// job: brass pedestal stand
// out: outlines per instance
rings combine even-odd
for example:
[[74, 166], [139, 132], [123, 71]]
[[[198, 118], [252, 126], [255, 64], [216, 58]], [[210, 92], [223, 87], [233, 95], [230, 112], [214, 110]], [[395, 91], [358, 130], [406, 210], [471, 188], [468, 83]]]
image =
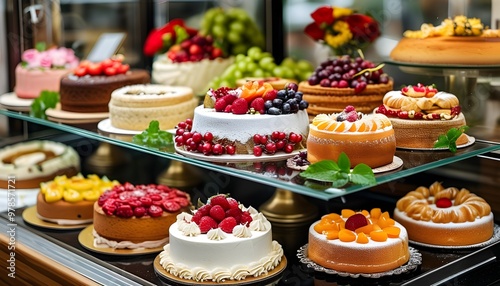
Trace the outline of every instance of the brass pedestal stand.
[[168, 168], [164, 171], [159, 174], [157, 178], [157, 183], [180, 189], [187, 192], [191, 191], [194, 187], [198, 186], [202, 181], [202, 174], [199, 169], [194, 166], [181, 162], [182, 161], [171, 160]]
[[99, 174], [105, 174], [109, 176], [109, 174], [117, 171], [116, 167], [128, 163], [128, 157], [123, 153], [122, 149], [114, 145], [110, 144], [106, 142], [101, 142], [95, 153], [88, 158], [86, 162], [86, 166], [89, 171], [95, 172]]

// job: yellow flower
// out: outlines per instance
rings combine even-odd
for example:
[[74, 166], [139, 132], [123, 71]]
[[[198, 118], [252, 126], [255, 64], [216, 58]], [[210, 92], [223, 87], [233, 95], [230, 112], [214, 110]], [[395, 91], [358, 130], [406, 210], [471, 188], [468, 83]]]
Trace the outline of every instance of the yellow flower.
[[333, 26], [332, 28], [334, 32], [334, 34], [328, 33], [325, 35], [325, 42], [333, 48], [337, 48], [340, 47], [345, 44], [351, 40], [353, 36], [351, 32], [350, 33], [349, 25], [344, 21], [336, 21]]
[[334, 19], [337, 19], [344, 16], [348, 16], [352, 14], [353, 14], [353, 10], [348, 8], [336, 7], [333, 9], [333, 13]]

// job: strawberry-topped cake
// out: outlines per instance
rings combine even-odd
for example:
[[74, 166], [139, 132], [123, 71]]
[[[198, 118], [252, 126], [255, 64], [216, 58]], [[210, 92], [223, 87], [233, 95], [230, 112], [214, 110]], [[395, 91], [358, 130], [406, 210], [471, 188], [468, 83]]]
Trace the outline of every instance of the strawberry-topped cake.
[[76, 69], [71, 73], [67, 74], [61, 79], [60, 88], [60, 102], [62, 111], [85, 113], [108, 112], [108, 105], [111, 98], [111, 93], [117, 89], [129, 85], [150, 83], [150, 75], [146, 70], [138, 69], [130, 69], [130, 66], [124, 62], [124, 57], [120, 55], [116, 55], [109, 59], [98, 62], [82, 61]]
[[404, 226], [392, 219], [387, 211], [383, 213], [380, 208], [374, 208], [370, 210], [355, 211], [350, 209], [344, 209], [339, 213], [333, 213], [327, 214], [310, 226], [307, 250], [307, 255], [309, 259], [321, 266], [341, 272], [354, 273], [376, 273], [388, 271], [403, 265], [409, 261], [410, 255], [408, 244], [408, 234]]
[[217, 89], [210, 89], [205, 97], [204, 104], [194, 108], [194, 119], [179, 123], [176, 130], [175, 143], [177, 147], [189, 152], [201, 153], [207, 155], [252, 155], [259, 156], [278, 153], [285, 154], [304, 148], [308, 130], [309, 121], [307, 112], [308, 102], [302, 99], [302, 93], [297, 90], [297, 84], [289, 83], [283, 90], [276, 90], [269, 83], [258, 81], [250, 81], [237, 88], [222, 87]]
[[438, 246], [464, 246], [476, 244], [484, 242], [488, 240], [493, 236], [494, 226], [494, 220], [490, 205], [482, 198], [464, 188], [460, 189], [453, 187], [445, 187], [439, 182], [435, 182], [429, 187], [421, 186], [408, 193], [397, 202], [394, 212], [394, 219], [406, 227], [410, 240], [417, 242]]
[[93, 224], [94, 247], [103, 248], [135, 249], [140, 248], [157, 248], [165, 244], [168, 240], [170, 224], [174, 223], [178, 214], [189, 209], [191, 205], [189, 194], [168, 186], [151, 184], [147, 185], [135, 185], [126, 183], [120, 185], [116, 185], [111, 189], [103, 193], [94, 204]]
[[242, 280], [248, 277], [257, 277], [265, 275], [274, 269], [283, 261], [283, 250], [280, 244], [272, 239], [272, 228], [270, 223], [263, 214], [252, 207], [245, 207], [233, 198], [220, 194], [210, 197], [206, 204], [192, 212], [183, 212], [177, 216], [177, 220], [170, 228], [169, 242], [159, 256], [161, 267], [170, 274], [182, 279], [190, 280], [194, 283], [209, 282], [216, 282], [216, 283]]
[[[440, 135], [444, 135], [452, 128], [459, 128], [466, 125], [466, 121], [461, 109], [458, 98], [453, 94], [437, 90], [434, 85], [426, 85], [420, 84], [404, 86], [401, 90], [391, 91], [385, 94], [382, 105], [375, 109], [375, 113], [384, 114], [389, 118], [394, 128], [397, 147], [404, 148], [433, 148], [435, 143]], [[468, 136], [462, 133], [456, 141], [457, 146], [468, 142]]]
[[373, 168], [379, 167], [392, 163], [396, 149], [396, 140], [391, 122], [385, 115], [379, 114], [364, 114], [360, 112], [353, 106], [349, 105], [340, 113], [326, 114], [318, 114], [311, 122], [307, 139], [307, 160], [311, 163], [315, 163], [322, 160], [330, 160], [337, 161], [340, 154], [344, 153], [349, 157], [352, 167], [358, 164], [363, 163]]

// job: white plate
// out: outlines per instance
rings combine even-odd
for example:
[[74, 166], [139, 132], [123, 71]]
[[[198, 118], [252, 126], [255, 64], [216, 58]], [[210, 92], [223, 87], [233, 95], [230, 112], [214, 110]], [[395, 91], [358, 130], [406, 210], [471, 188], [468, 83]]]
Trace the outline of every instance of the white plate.
[[33, 103], [33, 99], [24, 99], [17, 97], [17, 95], [13, 92], [9, 93], [8, 93], [1, 95], [0, 96], [0, 105], [4, 106], [7, 110], [17, 111], [22, 112], [29, 112], [31, 109], [31, 104]]
[[[441, 148], [417, 148], [401, 147], [397, 147], [397, 149], [408, 150], [428, 150], [432, 151], [443, 150], [447, 150], [450, 149], [445, 147]], [[468, 138], [468, 142], [460, 145], [457, 145], [457, 148], [464, 148], [472, 145], [475, 141], [475, 137], [471, 136], [470, 136], [466, 134], [467, 138]]]
[[[399, 168], [403, 165], [403, 163], [402, 159], [394, 155], [392, 163], [385, 165], [380, 167], [374, 168], [372, 170], [374, 174], [386, 172], [398, 169]], [[302, 166], [295, 166], [292, 159], [290, 157], [287, 161], [287, 167], [288, 167], [295, 170], [304, 171], [307, 169], [308, 165]]]
[[448, 246], [436, 245], [418, 242], [411, 240], [409, 240], [410, 243], [414, 245], [419, 246], [435, 248], [443, 249], [458, 250], [462, 250], [471, 248], [475, 248], [484, 247], [489, 245], [499, 240], [500, 240], [500, 226], [496, 224], [495, 223], [492, 237], [488, 240], [480, 243], [462, 246]]
[[198, 153], [186, 151], [176, 146], [175, 145], [175, 150], [180, 154], [186, 157], [200, 160], [213, 162], [220, 163], [227, 163], [250, 162], [265, 162], [286, 160], [287, 159], [294, 156], [305, 149], [301, 150], [297, 150], [290, 153], [279, 152], [272, 155], [269, 155], [264, 153], [260, 156], [255, 156], [251, 154], [240, 154], [230, 155], [226, 154], [220, 155], [205, 155], [201, 153]]
[[115, 127], [111, 124], [111, 120], [107, 118], [99, 122], [97, 126], [98, 130], [107, 133], [123, 135], [136, 135], [142, 133], [142, 131], [121, 129]]

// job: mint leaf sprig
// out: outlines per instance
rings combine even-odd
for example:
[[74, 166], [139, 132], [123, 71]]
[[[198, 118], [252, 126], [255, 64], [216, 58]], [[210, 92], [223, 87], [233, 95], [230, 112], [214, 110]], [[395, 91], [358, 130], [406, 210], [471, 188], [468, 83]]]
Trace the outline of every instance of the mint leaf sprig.
[[59, 101], [59, 94], [58, 92], [43, 90], [38, 97], [34, 99], [30, 107], [30, 116], [43, 119], [47, 119], [47, 117], [45, 113], [46, 110], [50, 108], [55, 108], [57, 104]]
[[148, 147], [153, 149], [162, 150], [167, 150], [172, 147], [173, 141], [173, 135], [166, 131], [160, 130], [159, 123], [156, 119], [150, 122], [150, 123], [148, 128], [141, 133], [133, 136], [132, 142], [139, 145]]
[[371, 185], [377, 183], [372, 169], [367, 165], [362, 163], [357, 165], [351, 170], [350, 167], [350, 161], [347, 155], [343, 151], [339, 156], [338, 161], [336, 162], [332, 160], [323, 160], [309, 165], [307, 169], [299, 174], [304, 178], [318, 181], [332, 183], [332, 187], [338, 188], [350, 183], [362, 185]]
[[467, 126], [462, 126], [460, 127], [455, 127], [448, 130], [446, 134], [443, 134], [439, 135], [438, 139], [434, 145], [434, 148], [448, 148], [451, 152], [455, 153], [457, 150], [456, 140], [466, 131], [470, 128]]

